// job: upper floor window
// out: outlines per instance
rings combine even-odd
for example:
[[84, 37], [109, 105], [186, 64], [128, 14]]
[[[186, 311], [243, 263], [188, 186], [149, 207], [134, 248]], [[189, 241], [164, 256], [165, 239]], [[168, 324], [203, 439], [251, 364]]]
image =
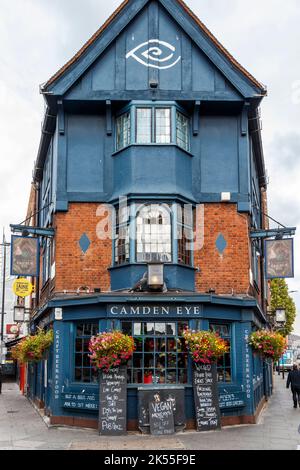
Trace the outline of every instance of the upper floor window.
[[119, 150], [132, 143], [143, 145], [152, 144], [175, 144], [188, 151], [190, 146], [190, 135], [189, 120], [187, 116], [178, 110], [176, 106], [152, 105], [143, 106], [139, 105], [131, 105], [130, 110], [117, 117], [116, 126], [116, 150]]
[[127, 112], [117, 118], [116, 129], [116, 144], [117, 150], [121, 149], [126, 146], [130, 144], [130, 135], [131, 121], [130, 114], [131, 113]]
[[190, 205], [159, 203], [135, 203], [128, 206], [120, 206], [116, 208], [114, 226], [114, 248], [113, 253], [114, 265], [117, 266], [129, 263], [145, 263], [152, 262], [177, 263], [188, 266], [193, 266], [193, 249], [195, 237], [194, 229], [195, 225], [195, 209]]
[[136, 254], [137, 262], [171, 262], [172, 258], [171, 239], [172, 241], [171, 228], [171, 218], [170, 209], [167, 205], [157, 204], [152, 204], [144, 206], [138, 213], [136, 222], [137, 224], [137, 247]]

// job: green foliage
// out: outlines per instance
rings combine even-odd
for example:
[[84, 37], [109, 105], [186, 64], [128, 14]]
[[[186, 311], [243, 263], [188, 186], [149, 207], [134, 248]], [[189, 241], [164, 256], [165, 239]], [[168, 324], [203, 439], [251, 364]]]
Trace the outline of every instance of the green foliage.
[[273, 279], [271, 282], [271, 308], [274, 313], [277, 308], [284, 308], [286, 313], [286, 325], [278, 331], [285, 336], [289, 335], [293, 330], [293, 326], [296, 316], [296, 307], [295, 303], [289, 294], [289, 289], [287, 283], [284, 279]]

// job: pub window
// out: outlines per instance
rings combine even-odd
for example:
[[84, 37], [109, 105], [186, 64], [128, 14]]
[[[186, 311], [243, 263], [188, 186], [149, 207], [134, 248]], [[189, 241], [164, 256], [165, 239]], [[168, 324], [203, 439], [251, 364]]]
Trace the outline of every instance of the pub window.
[[192, 266], [193, 262], [192, 255], [192, 246], [194, 235], [194, 211], [191, 205], [182, 206], [178, 204], [177, 207], [177, 229], [178, 251], [178, 263], [190, 266]]
[[176, 113], [176, 135], [177, 145], [188, 151], [189, 151], [189, 121], [187, 117], [177, 110]]
[[136, 236], [137, 240], [136, 258], [137, 262], [172, 262], [172, 251], [171, 218], [170, 207], [165, 204], [151, 204], [142, 207], [142, 208], [137, 214], [136, 222], [137, 232]]
[[115, 235], [114, 244], [114, 261], [115, 265], [119, 265], [124, 264], [129, 262], [130, 258], [130, 249], [129, 226], [129, 207], [121, 207], [116, 209]]
[[185, 328], [188, 327], [188, 322], [129, 322], [123, 321], [121, 327], [123, 332], [133, 336], [136, 348], [132, 358], [129, 362], [127, 370], [128, 376], [128, 383], [133, 384], [184, 384], [188, 382], [188, 377], [187, 373], [188, 365], [188, 354], [185, 341], [182, 335]]
[[89, 357], [90, 352], [88, 348], [91, 337], [98, 334], [99, 330], [98, 323], [81, 323], [76, 325], [75, 346], [75, 369], [74, 374], [76, 382], [80, 382], [93, 383], [97, 382], [98, 373], [91, 364]]
[[227, 383], [232, 382], [232, 372], [231, 349], [231, 329], [229, 324], [210, 324], [210, 330], [215, 332], [228, 343], [229, 347], [228, 352], [223, 355], [217, 362], [217, 372], [218, 382], [225, 382]]
[[129, 145], [130, 143], [130, 136], [131, 132], [130, 129], [131, 127], [130, 114], [131, 113], [127, 112], [117, 118], [116, 125], [116, 149], [119, 150]]

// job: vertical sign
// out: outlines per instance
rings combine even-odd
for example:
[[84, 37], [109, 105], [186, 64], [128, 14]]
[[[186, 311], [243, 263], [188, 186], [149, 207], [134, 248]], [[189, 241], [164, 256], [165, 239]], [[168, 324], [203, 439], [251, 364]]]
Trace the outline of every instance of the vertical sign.
[[221, 421], [217, 383], [217, 375], [216, 366], [213, 364], [198, 364], [194, 366], [193, 377], [193, 387], [196, 419], [197, 431], [206, 431], [221, 428]]
[[244, 360], [244, 370], [245, 384], [246, 398], [247, 400], [251, 400], [252, 394], [252, 383], [251, 379], [250, 360], [250, 350], [248, 342], [249, 336], [251, 332], [249, 329], [245, 329], [244, 332], [245, 355]]
[[127, 428], [127, 371], [126, 367], [121, 367], [119, 368], [111, 369], [108, 373], [102, 372], [100, 374], [100, 392], [99, 415], [99, 435], [122, 435], [126, 434]]
[[59, 396], [60, 390], [59, 384], [60, 378], [60, 355], [61, 343], [60, 330], [56, 328], [55, 333], [54, 354], [54, 399], [57, 400], [60, 398], [60, 394]]

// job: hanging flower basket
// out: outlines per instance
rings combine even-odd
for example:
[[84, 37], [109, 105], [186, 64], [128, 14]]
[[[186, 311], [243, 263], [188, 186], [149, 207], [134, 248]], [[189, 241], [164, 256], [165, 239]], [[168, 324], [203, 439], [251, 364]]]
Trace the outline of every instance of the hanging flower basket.
[[194, 331], [186, 329], [183, 334], [185, 341], [194, 362], [198, 364], [213, 364], [229, 350], [228, 343], [220, 337], [217, 333], [208, 331]]
[[12, 350], [12, 358], [19, 361], [20, 363], [37, 362], [44, 358], [46, 352], [53, 342], [53, 329], [46, 332], [40, 329], [37, 334], [32, 336], [28, 336], [21, 340]]
[[269, 359], [276, 361], [280, 358], [286, 349], [287, 345], [286, 338], [278, 332], [273, 332], [266, 330], [261, 330], [254, 332], [250, 335], [248, 340], [248, 344], [252, 347], [253, 351], [259, 354], [264, 358]]
[[135, 349], [134, 340], [131, 336], [126, 335], [119, 331], [113, 331], [100, 334], [91, 338], [89, 345], [89, 350], [91, 354], [89, 355], [91, 362], [95, 368], [107, 372], [111, 369], [122, 365], [126, 365], [128, 361], [132, 356]]

